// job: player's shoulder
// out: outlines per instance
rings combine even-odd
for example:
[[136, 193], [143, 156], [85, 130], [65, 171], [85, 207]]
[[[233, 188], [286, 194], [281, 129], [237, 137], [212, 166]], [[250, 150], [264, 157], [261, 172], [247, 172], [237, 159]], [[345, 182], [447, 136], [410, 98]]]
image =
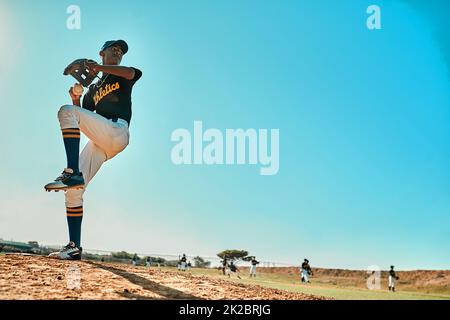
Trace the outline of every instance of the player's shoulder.
[[142, 73], [142, 70], [137, 67], [133, 66], [130, 66], [130, 68], [135, 69], [133, 70], [138, 71]]
[[134, 70], [135, 74], [132, 80], [130, 81], [137, 81], [141, 78], [143, 74], [142, 70], [138, 69], [140, 68], [135, 67], [131, 66], [133, 67], [129, 67], [132, 68]]

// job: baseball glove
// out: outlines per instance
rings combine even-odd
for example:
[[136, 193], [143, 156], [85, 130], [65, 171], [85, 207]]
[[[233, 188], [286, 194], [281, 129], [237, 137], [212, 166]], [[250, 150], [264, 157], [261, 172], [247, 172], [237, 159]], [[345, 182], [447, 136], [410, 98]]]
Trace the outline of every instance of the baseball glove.
[[96, 77], [98, 73], [90, 68], [89, 64], [96, 64], [96, 62], [92, 60], [88, 59], [77, 59], [68, 65], [65, 69], [63, 73], [65, 75], [70, 75], [74, 77], [79, 83], [85, 87], [89, 87], [89, 86], [93, 81]]

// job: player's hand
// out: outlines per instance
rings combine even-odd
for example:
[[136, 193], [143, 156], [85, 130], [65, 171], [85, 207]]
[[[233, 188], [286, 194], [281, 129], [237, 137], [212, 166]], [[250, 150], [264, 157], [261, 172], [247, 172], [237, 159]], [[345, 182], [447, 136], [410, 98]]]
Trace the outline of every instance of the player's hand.
[[71, 98], [73, 101], [76, 100], [80, 100], [81, 95], [78, 95], [73, 91], [74, 87], [71, 87], [68, 92], [69, 92], [69, 94]]
[[69, 94], [72, 100], [74, 106], [75, 105], [80, 106], [80, 101], [81, 95], [78, 95], [73, 92], [73, 87], [71, 87], [68, 92], [69, 92]]

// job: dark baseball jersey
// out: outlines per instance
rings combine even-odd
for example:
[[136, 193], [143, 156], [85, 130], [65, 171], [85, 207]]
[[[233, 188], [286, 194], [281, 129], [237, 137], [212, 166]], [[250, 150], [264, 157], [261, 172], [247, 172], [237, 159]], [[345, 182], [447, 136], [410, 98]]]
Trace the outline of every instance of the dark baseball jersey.
[[133, 85], [141, 78], [142, 73], [139, 69], [133, 68], [135, 72], [134, 78], [130, 80], [111, 74], [103, 74], [102, 78], [95, 84], [90, 85], [88, 91], [83, 98], [82, 107], [87, 110], [94, 111], [108, 119], [119, 118], [125, 120], [130, 124], [132, 113], [132, 105], [131, 96]]

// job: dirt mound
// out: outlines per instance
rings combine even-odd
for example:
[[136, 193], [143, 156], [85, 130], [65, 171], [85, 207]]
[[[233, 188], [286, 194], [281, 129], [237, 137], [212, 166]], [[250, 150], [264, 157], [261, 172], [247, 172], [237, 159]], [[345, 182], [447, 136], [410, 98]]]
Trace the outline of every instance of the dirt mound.
[[82, 261], [63, 261], [37, 256], [11, 255], [2, 255], [0, 259], [0, 299], [144, 299], [233, 299], [315, 300], [326, 299], [321, 297], [272, 289], [254, 285], [246, 285], [225, 280], [179, 272], [151, 270], [141, 267], [133, 267], [128, 265]]

